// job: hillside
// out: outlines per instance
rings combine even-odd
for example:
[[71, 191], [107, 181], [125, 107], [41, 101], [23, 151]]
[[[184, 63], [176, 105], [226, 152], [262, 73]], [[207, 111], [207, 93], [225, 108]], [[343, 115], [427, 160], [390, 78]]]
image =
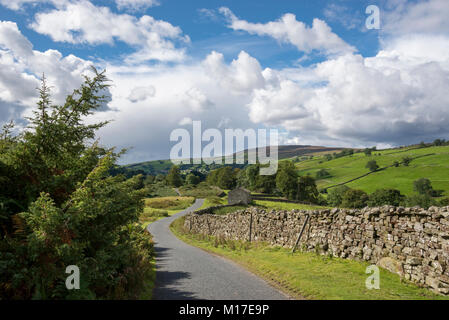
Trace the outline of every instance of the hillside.
[[[400, 149], [391, 149], [380, 151], [374, 151], [370, 157], [361, 152], [328, 161], [322, 156], [317, 157], [296, 163], [296, 167], [301, 175], [309, 174], [315, 177], [319, 170], [324, 169], [329, 172], [330, 176], [317, 180], [317, 184], [320, 189], [330, 188], [335, 185], [343, 183], [361, 176], [369, 172], [365, 165], [370, 160], [375, 160], [380, 168], [388, 167], [348, 183], [345, 184], [351, 188], [361, 189], [369, 193], [381, 188], [392, 188], [400, 190], [403, 194], [408, 195], [413, 194], [413, 181], [422, 178], [427, 178], [431, 180], [434, 189], [445, 190], [445, 196], [449, 196], [449, 146], [445, 146], [437, 147], [433, 146], [419, 149], [408, 147]], [[413, 158], [409, 166], [400, 165], [398, 168], [393, 165], [395, 161], [401, 162], [402, 158], [407, 156]]]
[[[343, 148], [317, 146], [301, 145], [284, 145], [278, 147], [278, 155], [279, 159], [284, 159], [288, 158], [306, 156], [329, 153], [341, 151]], [[156, 175], [159, 174], [166, 174], [173, 164], [170, 160], [154, 160], [134, 164], [124, 165], [123, 168], [139, 171], [140, 170], [148, 174]], [[204, 164], [200, 165], [182, 165], [180, 168], [184, 170], [189, 169], [193, 169], [204, 172], [207, 172], [213, 169], [220, 167], [220, 165], [207, 165]], [[257, 149], [244, 150], [246, 160], [248, 153], [252, 153], [257, 152]], [[237, 155], [241, 154], [241, 152], [232, 154], [233, 158]], [[234, 165], [234, 167], [243, 167], [243, 165]]]

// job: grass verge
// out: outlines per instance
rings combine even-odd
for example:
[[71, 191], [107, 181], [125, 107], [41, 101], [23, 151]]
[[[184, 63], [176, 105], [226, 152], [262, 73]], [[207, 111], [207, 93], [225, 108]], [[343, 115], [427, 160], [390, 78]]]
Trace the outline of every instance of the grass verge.
[[195, 198], [189, 197], [169, 196], [171, 197], [167, 197], [149, 198], [145, 199], [145, 207], [143, 212], [141, 215], [139, 221], [145, 229], [149, 224], [158, 220], [172, 215], [190, 206], [195, 202]]
[[174, 221], [170, 228], [175, 235], [187, 243], [213, 253], [230, 259], [272, 283], [293, 297], [298, 298], [317, 299], [354, 300], [423, 300], [449, 299], [449, 297], [441, 296], [433, 293], [429, 290], [420, 287], [402, 279], [398, 276], [380, 268], [380, 290], [368, 290], [364, 284], [369, 274], [365, 273], [368, 263], [319, 255], [314, 253], [304, 252], [297, 252], [291, 255], [289, 250], [278, 247], [274, 247], [261, 243], [251, 243], [240, 241], [225, 240], [216, 237], [192, 234], [185, 231], [183, 227], [184, 217]]

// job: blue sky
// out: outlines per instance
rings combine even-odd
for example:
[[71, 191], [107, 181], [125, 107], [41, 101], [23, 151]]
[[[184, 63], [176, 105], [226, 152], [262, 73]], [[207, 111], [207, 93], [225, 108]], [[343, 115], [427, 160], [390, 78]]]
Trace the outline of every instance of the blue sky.
[[[21, 126], [25, 126], [24, 117], [30, 114], [36, 101], [35, 87], [44, 71], [53, 87], [54, 101], [59, 102], [79, 84], [91, 65], [106, 69], [115, 86], [110, 89], [111, 101], [107, 107], [87, 121], [111, 119], [113, 123], [98, 133], [104, 144], [134, 148], [124, 157], [123, 162], [134, 162], [152, 159], [167, 158], [172, 144], [169, 140], [170, 131], [180, 127], [189, 128], [193, 120], [201, 120], [204, 128], [278, 128], [281, 132], [281, 143], [363, 147], [375, 145], [385, 147], [447, 137], [448, 98], [445, 92], [449, 83], [449, 3], [444, 0], [411, 1], [403, 0], [236, 1], [124, 0], [107, 1], [69, 0], [0, 0], [0, 123], [13, 119]], [[366, 8], [375, 4], [380, 10], [380, 30], [369, 30], [365, 28]]]
[[[137, 16], [150, 15], [157, 19], [168, 21], [174, 26], [178, 26], [191, 38], [191, 43], [188, 49], [190, 55], [195, 58], [201, 58], [207, 55], [211, 49], [226, 51], [225, 60], [229, 61], [243, 49], [259, 60], [263, 66], [283, 67], [292, 64], [302, 55], [290, 44], [281, 44], [274, 39], [267, 37], [262, 38], [231, 30], [227, 28], [225, 18], [216, 11], [221, 7], [226, 6], [243, 19], [254, 22], [269, 22], [277, 19], [287, 12], [295, 14], [298, 20], [310, 25], [314, 18], [326, 19], [326, 10], [332, 10], [333, 6], [343, 7], [349, 24], [351, 19], [355, 21], [356, 25], [349, 29], [341, 20], [334, 20], [327, 22], [333, 31], [347, 42], [357, 47], [360, 53], [366, 56], [376, 55], [379, 45], [378, 30], [365, 30], [364, 25], [366, 17], [365, 10], [368, 5], [372, 4], [381, 5], [381, 1], [358, 0], [346, 1], [273, 1], [269, 0], [261, 1], [223, 1], [197, 0], [193, 2], [168, 0], [162, 2], [158, 5], [126, 13]], [[41, 35], [28, 27], [36, 13], [52, 9], [53, 5], [44, 3], [24, 5], [22, 11], [13, 10], [3, 7], [0, 13], [0, 20], [16, 22], [24, 35], [31, 41], [36, 49], [42, 51], [52, 47], [65, 55], [73, 54], [86, 59], [92, 57], [103, 59], [114, 59], [133, 50], [126, 45], [118, 41], [112, 45], [74, 45], [52, 41], [49, 37]], [[120, 14], [124, 10], [118, 10], [114, 2], [105, 0], [91, 2], [97, 5], [108, 7], [113, 12]], [[302, 63], [309, 64], [318, 61], [321, 57], [313, 57]]]

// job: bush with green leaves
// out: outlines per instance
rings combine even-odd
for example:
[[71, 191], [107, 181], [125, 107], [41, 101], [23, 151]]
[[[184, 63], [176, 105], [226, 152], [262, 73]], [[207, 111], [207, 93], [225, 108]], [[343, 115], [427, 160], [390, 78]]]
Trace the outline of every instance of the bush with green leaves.
[[367, 193], [361, 190], [353, 189], [348, 189], [344, 194], [342, 200], [342, 207], [347, 208], [362, 208], [366, 207], [369, 199]]
[[[141, 177], [127, 178], [123, 175], [110, 176], [110, 172], [121, 153], [99, 147], [94, 139], [96, 131], [107, 123], [87, 124], [83, 121], [103, 104], [106, 97], [100, 93], [107, 89], [107, 80], [104, 74], [95, 70], [92, 78], [86, 77], [85, 82], [68, 97], [63, 105], [52, 105], [50, 98], [50, 93], [44, 79], [37, 110], [30, 119], [30, 128], [17, 136], [11, 135], [12, 125], [7, 125], [0, 136], [0, 177], [2, 184], [0, 191], [0, 299], [80, 299], [103, 298], [138, 298], [144, 292], [152, 270], [151, 259], [153, 252], [150, 236], [138, 225], [138, 218], [142, 211], [144, 191], [138, 188], [142, 185]], [[65, 287], [66, 269], [71, 264], [80, 268], [80, 290], [69, 290]]]
[[343, 201], [343, 197], [344, 195], [350, 188], [344, 185], [329, 189], [328, 194], [327, 201], [330, 206], [337, 207], [341, 206], [341, 205]]
[[373, 172], [379, 169], [379, 167], [376, 161], [375, 160], [372, 160], [368, 161], [365, 167], [369, 169], [372, 173]]
[[276, 185], [277, 189], [281, 192], [281, 194], [289, 199], [297, 199], [298, 187], [298, 175], [295, 167], [293, 162], [289, 161], [280, 161], [278, 171], [276, 177]]
[[406, 199], [406, 205], [407, 207], [411, 207], [418, 206], [422, 208], [427, 209], [431, 206], [438, 206], [438, 202], [429, 195], [427, 194], [417, 194], [409, 196]]
[[402, 205], [405, 198], [400, 192], [399, 190], [393, 189], [378, 189], [373, 193], [369, 195], [369, 197], [368, 206], [373, 207], [387, 205], [399, 206]]
[[316, 176], [317, 179], [322, 179], [328, 177], [330, 177], [330, 173], [325, 169], [319, 169], [321, 170], [317, 171]]
[[316, 183], [314, 178], [308, 175], [304, 176], [299, 177], [298, 182], [298, 189], [297, 200], [305, 202], [314, 203], [316, 204], [319, 203], [319, 193], [317, 188]]
[[178, 187], [182, 186], [183, 183], [182, 178], [180, 174], [180, 170], [178, 166], [175, 165], [171, 167], [166, 177], [166, 180], [169, 185], [174, 187]]

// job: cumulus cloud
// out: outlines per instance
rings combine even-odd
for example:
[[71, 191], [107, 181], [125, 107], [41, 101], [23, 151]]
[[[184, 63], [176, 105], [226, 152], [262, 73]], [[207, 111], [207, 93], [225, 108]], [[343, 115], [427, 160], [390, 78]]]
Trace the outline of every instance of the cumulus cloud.
[[212, 108], [214, 105], [214, 103], [208, 99], [208, 98], [202, 91], [195, 87], [191, 88], [185, 92], [185, 102], [191, 107], [192, 111], [197, 112], [203, 111]]
[[325, 21], [315, 18], [313, 21], [312, 27], [308, 27], [305, 23], [297, 20], [295, 15], [290, 13], [283, 15], [280, 19], [266, 23], [252, 23], [240, 19], [234, 15], [230, 9], [223, 7], [219, 11], [228, 19], [228, 27], [234, 30], [241, 30], [253, 34], [261, 36], [269, 36], [283, 43], [289, 43], [295, 46], [301, 52], [309, 53], [315, 50], [330, 55], [340, 54], [357, 51], [348, 44], [332, 31]]
[[115, 0], [118, 9], [121, 10], [125, 9], [126, 10], [136, 11], [139, 10], [143, 10], [153, 6], [156, 6], [160, 4], [159, 1], [155, 0]]
[[[251, 121], [281, 126], [304, 137], [319, 136], [342, 141], [350, 141], [354, 144], [361, 143], [383, 143], [394, 144], [409, 143], [417, 139], [432, 138], [449, 133], [449, 129], [445, 125], [449, 118], [449, 97], [444, 91], [449, 85], [449, 69], [446, 61], [429, 61], [429, 57], [419, 57], [413, 49], [413, 43], [409, 51], [403, 42], [398, 50], [392, 45], [374, 57], [366, 58], [359, 55], [351, 54], [328, 60], [311, 67], [310, 71], [314, 73], [316, 86], [310, 85], [304, 86], [287, 79], [281, 80], [278, 86], [256, 90], [253, 99], [248, 105]], [[442, 46], [440, 42], [434, 41]]]
[[220, 83], [226, 88], [237, 94], [241, 93], [246, 94], [250, 93], [254, 89], [264, 86], [265, 82], [260, 64], [255, 58], [250, 56], [247, 52], [241, 51], [237, 59], [235, 59], [228, 65], [224, 62], [224, 58], [222, 54], [214, 51], [208, 55], [204, 62], [204, 66], [209, 72], [210, 76]]
[[[33, 49], [33, 46], [26, 37], [23, 36], [16, 23], [7, 21], [0, 21], [0, 102], [4, 111], [7, 107], [8, 112], [2, 112], [0, 120], [2, 122], [16, 118], [19, 113], [27, 112], [34, 107], [38, 94], [37, 88], [40, 86], [40, 78], [44, 73], [51, 90], [53, 102], [58, 103], [62, 103], [68, 93], [79, 86], [83, 80], [82, 75], [91, 74], [91, 70], [92, 62], [84, 60], [73, 55], [63, 56], [59, 51], [53, 50], [48, 50], [43, 52]], [[107, 110], [106, 104], [101, 110]]]
[[[95, 115], [95, 120], [105, 120], [113, 117], [114, 121], [100, 131], [101, 141], [107, 145], [122, 147], [133, 147], [129, 153], [123, 157], [122, 162], [127, 163], [136, 162], [151, 159], [165, 159], [169, 157], [170, 147], [174, 145], [169, 139], [172, 130], [183, 127], [190, 131], [192, 120], [201, 120], [203, 130], [210, 128], [218, 128], [220, 124], [240, 128], [256, 128], [264, 126], [250, 122], [245, 104], [250, 101], [250, 96], [230, 94], [226, 86], [217, 79], [210, 77], [210, 72], [202, 60], [188, 65], [180, 65], [167, 66], [159, 65], [153, 66], [125, 67], [121, 65], [107, 65], [108, 75], [115, 84], [111, 87], [112, 97], [111, 108], [118, 109], [116, 113], [104, 113]], [[150, 99], [137, 101], [131, 104], [128, 98], [129, 93], [134, 87], [136, 83], [155, 83], [157, 94]]]
[[144, 101], [145, 100], [150, 97], [153, 97], [155, 94], [155, 88], [152, 86], [137, 86], [139, 87], [134, 87], [131, 91], [128, 97], [128, 99], [132, 102]]
[[400, 35], [420, 33], [442, 34], [446, 36], [449, 32], [449, 3], [445, 0], [425, 0], [416, 2], [406, 1], [396, 1], [391, 3], [382, 17], [382, 29], [387, 33], [391, 35]]
[[162, 20], [157, 20], [147, 15], [137, 18], [131, 15], [114, 13], [107, 7], [99, 7], [86, 0], [71, 2], [62, 7], [46, 12], [37, 13], [34, 22], [29, 26], [37, 32], [49, 36], [53, 41], [73, 43], [84, 43], [95, 45], [107, 43], [112, 45], [117, 40], [136, 48], [136, 52], [127, 57], [127, 61], [131, 63], [153, 60], [166, 61], [182, 61], [185, 57], [185, 49], [176, 47], [174, 42], [190, 42], [189, 38], [182, 35], [182, 29]]

